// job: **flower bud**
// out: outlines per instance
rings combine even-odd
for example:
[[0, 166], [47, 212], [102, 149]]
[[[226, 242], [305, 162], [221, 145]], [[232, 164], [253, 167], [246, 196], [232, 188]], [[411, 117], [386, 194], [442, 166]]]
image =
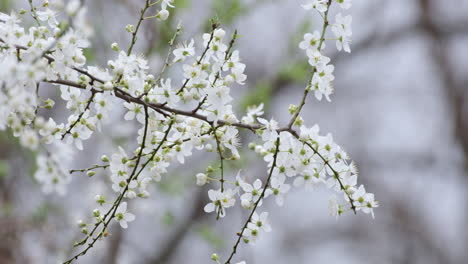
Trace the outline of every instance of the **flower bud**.
[[208, 178], [206, 174], [202, 173], [198, 173], [196, 176], [197, 181], [196, 182], [197, 185], [202, 186], [206, 184], [208, 180]]
[[93, 216], [96, 217], [100, 217], [101, 213], [100, 213], [99, 209], [94, 209], [93, 212]]
[[80, 228], [82, 228], [86, 226], [86, 223], [81, 220], [78, 220], [77, 223]]
[[208, 172], [206, 173], [211, 173], [215, 171], [213, 167], [212, 166], [208, 166], [206, 170]]
[[294, 125], [299, 127], [302, 126], [303, 122], [303, 121], [302, 117], [298, 116], [300, 117], [297, 117], [294, 123]]
[[211, 256], [211, 259], [214, 261], [218, 261], [219, 260], [219, 256], [215, 253], [214, 252]]
[[169, 11], [164, 9], [160, 11], [156, 14], [156, 18], [161, 21], [167, 20], [167, 19], [169, 16]]
[[290, 104], [289, 108], [288, 109], [289, 113], [292, 115], [296, 113], [298, 111], [299, 107], [296, 105]]
[[43, 106], [47, 109], [52, 109], [54, 107], [55, 103], [52, 99], [48, 98], [45, 102], [45, 106]]
[[112, 50], [116, 51], [117, 53], [120, 49], [118, 44], [114, 42], [114, 43], [111, 44], [111, 46]]
[[105, 155], [102, 155], [101, 160], [104, 162], [109, 162], [109, 158]]
[[105, 202], [105, 197], [101, 195], [96, 195], [95, 198], [96, 202], [101, 205], [103, 205], [106, 201]]
[[134, 26], [130, 24], [128, 24], [125, 29], [126, 29], [127, 32], [132, 33], [134, 32]]

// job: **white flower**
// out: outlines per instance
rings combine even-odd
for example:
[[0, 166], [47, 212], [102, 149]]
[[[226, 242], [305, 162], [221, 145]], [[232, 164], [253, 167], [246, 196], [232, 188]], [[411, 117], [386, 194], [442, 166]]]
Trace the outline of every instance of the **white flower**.
[[56, 192], [60, 195], [65, 195], [66, 191], [66, 185], [70, 182], [71, 178], [69, 174], [64, 174], [56, 161], [60, 157], [53, 154], [51, 156], [39, 155], [37, 158], [37, 162], [38, 168], [34, 176], [35, 179], [42, 184], [42, 189], [44, 193]]
[[56, 16], [57, 16], [56, 12], [48, 8], [44, 11], [38, 11], [36, 12], [39, 20], [44, 21], [48, 21], [50, 27], [55, 27], [58, 25], [58, 21], [56, 20]]
[[277, 129], [279, 128], [278, 125], [277, 121], [276, 121], [272, 119], [269, 121], [265, 119], [261, 118], [257, 118], [258, 121], [264, 126], [265, 130], [262, 131], [262, 138], [265, 142], [272, 141], [277, 140], [275, 139], [279, 136], [278, 135]]
[[73, 16], [80, 8], [81, 4], [79, 0], [73, 0], [67, 3], [69, 4], [66, 7], [66, 11], [68, 16]]
[[343, 29], [338, 27], [333, 27], [332, 30], [335, 35], [337, 39], [336, 42], [336, 46], [338, 51], [344, 50], [344, 51], [349, 53], [351, 52], [350, 45], [349, 45], [351, 41], [350, 36], [351, 35], [347, 35]]
[[351, 7], [352, 3], [351, 4], [352, 0], [335, 0], [340, 6], [341, 8], [345, 9], [349, 9]]
[[61, 86], [60, 88], [61, 92], [61, 98], [66, 101], [67, 101], [67, 103], [66, 107], [72, 111], [80, 111], [80, 112], [84, 110], [81, 106], [81, 100], [80, 95], [81, 97], [81, 92], [79, 89], [72, 87], [65, 86]]
[[294, 186], [298, 187], [303, 186], [305, 186], [305, 189], [308, 190], [312, 190], [313, 188], [317, 183], [323, 182], [325, 181], [321, 178], [319, 173], [314, 173], [314, 175], [311, 175], [307, 174], [296, 177], [294, 181]]
[[187, 156], [193, 155], [192, 154], [192, 146], [193, 148], [192, 142], [189, 141], [175, 147], [174, 150], [177, 160], [182, 164], [184, 163], [186, 155]]
[[[250, 208], [253, 204], [257, 202], [262, 192], [262, 183], [260, 179], [256, 179], [252, 185], [251, 185], [245, 182], [241, 183], [240, 186], [243, 190], [245, 192], [241, 197], [241, 202], [243, 207], [246, 208]], [[260, 202], [259, 205], [260, 207]]]
[[268, 212], [263, 212], [259, 215], [255, 212], [254, 212], [251, 219], [251, 223], [252, 223], [257, 226], [257, 227], [262, 229], [266, 232], [270, 232], [271, 231], [271, 227], [268, 218]]
[[246, 182], [242, 176], [241, 178], [241, 170], [239, 170], [236, 176], [236, 180], [235, 183], [237, 190], [236, 194], [242, 187], [240, 186], [246, 183]]
[[336, 41], [336, 45], [338, 50], [341, 51], [342, 49], [347, 52], [351, 52], [349, 44], [351, 41], [352, 32], [351, 29], [352, 17], [349, 15], [343, 17], [341, 13], [338, 13], [335, 18], [335, 24], [333, 24], [332, 29], [333, 32], [337, 39]]
[[161, 83], [161, 87], [156, 87], [148, 94], [150, 94], [150, 98], [154, 101], [161, 104], [167, 104], [172, 107], [176, 105], [180, 100], [180, 98], [177, 94], [176, 90], [172, 88], [171, 81], [169, 78], [165, 80], [161, 80], [160, 85]]
[[237, 157], [239, 154], [237, 148], [240, 144], [240, 141], [238, 133], [239, 132], [236, 128], [229, 126], [229, 128], [228, 126], [220, 139], [221, 144], [231, 150], [232, 155]]
[[168, 6], [172, 8], [174, 8], [174, 4], [173, 6], [172, 4], [174, 0], [162, 0], [161, 7], [163, 9], [167, 9], [167, 5]]
[[20, 141], [21, 145], [28, 148], [32, 150], [36, 150], [39, 144], [39, 138], [37, 134], [34, 130], [30, 129], [25, 129], [23, 133], [22, 133], [20, 137]]
[[275, 200], [278, 205], [278, 206], [282, 206], [284, 203], [284, 196], [290, 189], [290, 185], [284, 183], [285, 179], [284, 175], [281, 177], [272, 177], [270, 184], [271, 187], [268, 189], [266, 193], [268, 196], [272, 194], [275, 195]]
[[194, 41], [193, 39], [188, 43], [190, 44], [185, 43], [182, 45], [181, 45], [173, 51], [174, 57], [173, 61], [176, 62], [185, 60], [188, 57], [193, 57], [195, 54]]
[[245, 235], [244, 241], [251, 244], [255, 244], [259, 234], [259, 227], [251, 222], [247, 224], [247, 229], [245, 229], [244, 234], [245, 232], [244, 237]]
[[149, 197], [150, 195], [150, 194], [147, 190], [147, 188], [149, 184], [152, 180], [150, 177], [146, 177], [141, 180], [138, 181], [138, 186], [139, 190], [138, 197], [145, 198]]
[[[60, 139], [63, 132], [64, 124], [57, 125], [54, 120], [54, 119], [50, 118], [47, 122], [43, 124], [39, 130], [39, 134], [43, 137], [42, 139], [46, 144], [50, 144], [55, 140], [56, 140]], [[37, 118], [36, 122], [41, 119]]]
[[368, 214], [370, 213], [374, 219], [374, 215], [373, 208], [379, 207], [378, 206], [378, 202], [374, 200], [374, 194], [370, 193], [366, 193], [365, 187], [361, 184], [358, 189], [354, 191], [354, 192], [351, 196], [354, 201], [354, 205], [356, 206], [357, 210], [361, 210], [365, 213]]
[[323, 12], [327, 11], [328, 6], [327, 5], [327, 1], [329, 0], [309, 0], [310, 3], [302, 5], [305, 10], [315, 9], [318, 11], [323, 13]]
[[316, 74], [312, 79], [311, 88], [314, 92], [314, 94], [317, 100], [321, 101], [321, 100], [324, 95], [327, 100], [327, 101], [331, 101], [330, 96], [333, 92], [333, 88], [331, 85], [330, 81], [320, 77], [320, 76]]
[[318, 138], [320, 129], [318, 125], [316, 124], [310, 128], [308, 128], [305, 126], [301, 126], [300, 131], [300, 138], [304, 140], [314, 140], [314, 141]]
[[[356, 186], [357, 182], [357, 175], [355, 175], [351, 174], [349, 168], [348, 168], [341, 162], [335, 162], [331, 164], [335, 169], [339, 170], [338, 175], [339, 178], [342, 184], [347, 188]], [[326, 183], [327, 187], [330, 188], [335, 187], [336, 192], [341, 190], [341, 186], [338, 181], [333, 172], [332, 172], [330, 173], [329, 173], [332, 177], [329, 178]]]
[[242, 118], [242, 123], [249, 124], [254, 124], [257, 117], [262, 116], [264, 113], [263, 109], [264, 105], [262, 102], [260, 105], [256, 106], [255, 105], [247, 107], [247, 115], [243, 117]]
[[[222, 42], [223, 39], [226, 34], [226, 33], [223, 29], [219, 28], [218, 28], [214, 30], [213, 34], [213, 38], [210, 37], [212, 35], [207, 33], [203, 34], [203, 41], [204, 41], [203, 45], [205, 48], [210, 42], [209, 48], [210, 53], [213, 54], [217, 54], [221, 57], [224, 55], [227, 50], [227, 45]], [[211, 57], [208, 54], [207, 58]], [[211, 41], [211, 43], [209, 39], [213, 39]]]
[[[321, 41], [321, 36], [319, 32], [317, 31], [312, 32], [314, 33], [307, 33], [304, 35], [304, 39], [299, 45], [300, 49], [307, 50], [311, 49], [314, 50], [318, 50], [319, 45]], [[321, 48], [324, 48], [325, 46], [323, 43]]]
[[77, 124], [74, 123], [78, 120], [79, 116], [74, 115], [70, 115], [68, 119], [68, 128], [75, 124], [70, 131], [70, 133], [66, 135], [66, 144], [73, 144], [78, 148], [76, 149], [82, 150], [83, 148], [82, 140], [86, 140], [90, 138], [92, 134], [95, 129], [96, 118], [94, 117], [90, 118], [89, 115], [90, 111], [86, 110]]
[[227, 76], [226, 77], [225, 81], [229, 83], [234, 82], [238, 83], [239, 85], [243, 85], [246, 83], [244, 83], [247, 78], [247, 77], [243, 72], [245, 71], [242, 69], [238, 68], [234, 68], [230, 71], [232, 72]]
[[138, 122], [143, 123], [145, 118], [143, 108], [141, 105], [134, 103], [129, 103], [125, 102], [124, 105], [128, 110], [124, 117], [125, 120], [132, 120], [136, 117], [138, 121]]
[[[317, 75], [324, 81], [330, 82], [334, 80], [334, 74], [333, 76], [334, 66], [330, 64], [318, 64], [317, 67]], [[324, 59], [325, 62], [328, 62], [326, 61], [328, 60]]]
[[340, 204], [337, 201], [337, 199], [335, 195], [333, 195], [329, 201], [328, 208], [329, 206], [329, 211], [331, 215], [336, 217], [336, 218], [343, 213], [343, 211]]
[[127, 223], [135, 220], [135, 216], [127, 211], [127, 204], [126, 202], [122, 202], [117, 208], [115, 213], [115, 217], [114, 217], [119, 223], [122, 228], [126, 229], [128, 226], [128, 224]]
[[194, 82], [205, 79], [206, 77], [206, 73], [203, 71], [202, 70], [201, 65], [196, 65], [198, 64], [193, 65], [189, 65], [185, 64], [183, 66], [184, 73], [184, 77], [188, 79], [191, 79], [192, 82]]
[[223, 64], [223, 70], [226, 71], [230, 69], [232, 71], [244, 72], [245, 68], [245, 64], [241, 63], [240, 60], [239, 52], [238, 50], [234, 50], [228, 60]]
[[110, 165], [110, 170], [112, 174], [111, 179], [114, 184], [113, 189], [118, 192], [121, 188], [126, 186], [126, 182], [129, 172], [129, 161], [127, 155], [123, 149], [123, 148], [119, 147], [119, 152], [112, 155]]
[[212, 202], [207, 204], [204, 208], [204, 212], [210, 213], [214, 211], [218, 214], [219, 217], [224, 217], [225, 215], [225, 208], [227, 208], [231, 207], [235, 204], [234, 191], [230, 189], [223, 191], [222, 193], [221, 190], [215, 191], [217, 190], [209, 190], [208, 193], [209, 198]]
[[306, 52], [307, 55], [309, 59], [308, 61], [311, 66], [316, 67], [320, 65], [321, 66], [323, 66], [329, 63], [330, 62], [330, 58], [327, 57], [322, 55], [318, 50], [310, 49], [309, 48]]

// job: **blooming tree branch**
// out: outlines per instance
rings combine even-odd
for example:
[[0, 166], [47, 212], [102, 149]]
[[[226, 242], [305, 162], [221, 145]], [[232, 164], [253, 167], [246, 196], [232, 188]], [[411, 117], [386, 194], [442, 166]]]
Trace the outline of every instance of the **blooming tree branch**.
[[[94, 196], [99, 207], [90, 214], [89, 219], [78, 223], [85, 238], [75, 243], [78, 252], [63, 263], [71, 263], [87, 253], [97, 241], [109, 235], [109, 225], [116, 221], [125, 229], [136, 216], [129, 211], [128, 200], [149, 197], [148, 184], [161, 180], [173, 163], [183, 164], [194, 150], [216, 152], [220, 162], [219, 168], [208, 167], [205, 172], [196, 173], [197, 186], [219, 181], [219, 189], [209, 189], [208, 194], [210, 201], [203, 209], [208, 213], [215, 212], [217, 220], [225, 217], [229, 209], [239, 200], [242, 208], [249, 211], [249, 216], [243, 224], [225, 264], [231, 263], [241, 241], [253, 245], [262, 231], [271, 231], [267, 212], [257, 213], [264, 201], [272, 196], [280, 207], [292, 186], [311, 188], [322, 183], [340, 196], [330, 198], [331, 213], [337, 217], [346, 211], [370, 213], [379, 205], [373, 195], [357, 184], [357, 169], [344, 150], [335, 143], [331, 135], [321, 136], [318, 125], [306, 126], [300, 114], [311, 92], [318, 101], [325, 97], [329, 102], [333, 91], [334, 67], [323, 53], [327, 40], [336, 40], [336, 49], [350, 52], [351, 17], [337, 13], [334, 24], [329, 21], [329, 12], [334, 1], [343, 9], [351, 7], [351, 0], [310, 0], [303, 7], [307, 10], [315, 10], [323, 20], [322, 31], [305, 34], [299, 48], [305, 50], [311, 69], [311, 75], [299, 104], [289, 106], [291, 119], [282, 127], [273, 119], [263, 119], [263, 105], [249, 107], [246, 114], [239, 119], [233, 111], [230, 89], [237, 85], [244, 85], [247, 77], [244, 73], [246, 65], [242, 62], [239, 51], [234, 49], [238, 35], [236, 30], [226, 42], [226, 31], [213, 22], [211, 31], [202, 35], [200, 45], [193, 39], [174, 45], [183, 27], [178, 27], [169, 44], [169, 52], [157, 77], [151, 74], [147, 59], [133, 53], [143, 21], [154, 19], [162, 23], [170, 14], [167, 8], [174, 8], [172, 0], [145, 1], [136, 25], [127, 25], [126, 29], [131, 35], [130, 46], [123, 52], [115, 42], [109, 46], [118, 54], [103, 67], [86, 65], [83, 49], [89, 47], [90, 31], [85, 19], [86, 7], [76, 0], [72, 0], [65, 6], [45, 4], [38, 8], [31, 5], [30, 11], [0, 15], [0, 96], [0, 130], [9, 129], [25, 148], [40, 151], [35, 177], [43, 186], [44, 191], [65, 194], [67, 184], [71, 181], [70, 174], [80, 172], [92, 177], [95, 169], [101, 169], [108, 174], [115, 197], [108, 199], [101, 194]], [[118, 147], [110, 157], [103, 155], [100, 163], [85, 169], [67, 169], [65, 152], [84, 150], [83, 143], [97, 133], [122, 108], [125, 112], [122, 122], [132, 122], [138, 124], [137, 148], [129, 156], [124, 148]], [[225, 169], [226, 163], [239, 160], [239, 133], [240, 128], [256, 135], [255, 142], [249, 143], [249, 148], [259, 154], [267, 164], [267, 178], [263, 185], [261, 179], [248, 180], [239, 173], [232, 178]], [[46, 120], [37, 109], [54, 109], [54, 100], [39, 97], [39, 83], [48, 84], [42, 89], [59, 88], [61, 99], [65, 100], [68, 117], [64, 122], [50, 118]], [[178, 85], [166, 76], [166, 69], [181, 64], [183, 80]], [[29, 13], [38, 25], [27, 28], [21, 27], [21, 18]], [[62, 9], [70, 22], [64, 27], [57, 20]], [[328, 27], [333, 32], [334, 38], [327, 38]], [[218, 263], [220, 258], [214, 253], [211, 258]]]

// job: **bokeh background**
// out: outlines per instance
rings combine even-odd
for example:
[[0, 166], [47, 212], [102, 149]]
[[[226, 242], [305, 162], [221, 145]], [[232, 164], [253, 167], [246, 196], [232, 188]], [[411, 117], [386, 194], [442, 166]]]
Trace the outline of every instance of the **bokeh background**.
[[[302, 113], [307, 124], [320, 124], [322, 132], [330, 132], [358, 164], [360, 180], [381, 201], [374, 221], [367, 215], [348, 214], [336, 220], [328, 214], [327, 201], [330, 193], [324, 186], [310, 192], [295, 188], [288, 195], [283, 208], [269, 201], [263, 206], [270, 214], [273, 231], [262, 235], [255, 246], [241, 245], [237, 260], [246, 260], [248, 264], [271, 263], [461, 263], [468, 263], [468, 87], [468, 0], [354, 0], [350, 12], [353, 16], [353, 33], [352, 54], [337, 53], [331, 41], [326, 51], [336, 68], [335, 94], [330, 102], [310, 100]], [[265, 102], [266, 115], [284, 123], [288, 120], [288, 105], [299, 101], [308, 76], [304, 55], [297, 45], [304, 32], [320, 27], [321, 18], [300, 8], [301, 0], [175, 0], [177, 9], [171, 11], [174, 15], [165, 23], [145, 22], [136, 47], [137, 52], [145, 55], [156, 73], [167, 53], [167, 43], [180, 20], [185, 29], [179, 40], [200, 39], [201, 33], [209, 29], [209, 19], [216, 16], [229, 33], [238, 28], [240, 36], [237, 46], [246, 65], [247, 85], [233, 89], [238, 117], [249, 104]], [[81, 259], [78, 263], [211, 263], [209, 256], [215, 251], [225, 259], [247, 214], [236, 205], [221, 222], [203, 212], [207, 189], [196, 187], [194, 175], [216, 160], [215, 154], [198, 153], [183, 166], [173, 167], [164, 180], [152, 187], [150, 199], [133, 201], [128, 205], [138, 218], [124, 232], [115, 226], [111, 230], [112, 235]], [[85, 175], [74, 174], [66, 196], [44, 195], [33, 177], [35, 166], [35, 154], [22, 149], [10, 134], [1, 132], [0, 137], [0, 263], [54, 263], [71, 254], [71, 244], [81, 236], [75, 220], [86, 218], [95, 207], [93, 196], [98, 193], [111, 194], [105, 172], [89, 178]], [[93, 49], [86, 52], [89, 64], [105, 65], [115, 54], [108, 45], [115, 41], [125, 48], [131, 37], [124, 30], [125, 25], [135, 23], [143, 0], [85, 0], [89, 13], [89, 23], [94, 28]], [[104, 128], [111, 132], [99, 135], [85, 144], [85, 150], [73, 156], [73, 168], [88, 168], [103, 154], [111, 154], [117, 145], [130, 149], [135, 146], [135, 123], [121, 121], [123, 110], [117, 108], [114, 121]], [[233, 177], [240, 167], [248, 178], [265, 176], [265, 164], [258, 156], [245, 150], [241, 161], [232, 165], [228, 173]], [[0, 12], [28, 5], [26, 0], [1, 0]], [[58, 118], [66, 116], [59, 103], [52, 115]], [[244, 144], [253, 139], [247, 134], [241, 134]], [[169, 75], [178, 80], [178, 70], [172, 70]]]

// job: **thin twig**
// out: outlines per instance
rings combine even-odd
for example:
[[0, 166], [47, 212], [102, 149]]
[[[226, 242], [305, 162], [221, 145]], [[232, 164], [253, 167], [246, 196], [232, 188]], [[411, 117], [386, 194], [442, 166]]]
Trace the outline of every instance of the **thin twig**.
[[270, 170], [269, 174], [262, 191], [259, 197], [255, 203], [251, 212], [248, 218], [245, 222], [242, 228], [240, 233], [237, 233], [238, 237], [235, 244], [234, 245], [231, 253], [229, 257], [226, 261], [225, 264], [229, 264], [233, 257], [236, 253], [237, 252], [237, 248], [242, 238], [244, 232], [250, 222], [252, 217], [256, 210], [260, 202], [263, 198], [264, 197], [270, 183], [270, 181], [272, 177], [274, 169], [276, 166], [277, 157], [279, 152], [280, 140], [279, 134], [276, 140], [276, 148], [274, 154], [272, 166]]
[[[307, 96], [308, 96], [309, 90], [311, 87], [311, 83], [315, 74], [317, 70], [317, 67], [313, 67], [311, 76], [307, 86], [305, 90], [300, 103], [297, 111], [295, 112], [288, 125], [289, 128], [291, 128], [299, 115], [302, 109], [305, 104]], [[326, 30], [329, 24], [328, 17], [328, 15], [330, 8], [332, 0], [328, 0], [327, 7], [327, 9], [324, 14], [323, 21], [324, 19], [321, 35], [320, 41], [317, 49], [320, 51], [322, 47], [325, 40], [325, 36]]]
[[95, 90], [91, 90], [91, 94], [92, 93], [89, 99], [88, 100], [84, 110], [82, 111], [78, 117], [69, 127], [61, 137], [61, 140], [63, 140], [67, 134], [71, 133], [71, 131], [81, 120], [85, 113], [89, 110], [91, 102], [92, 102], [95, 96], [96, 92]]
[[141, 9], [140, 13], [140, 17], [137, 24], [136, 28], [132, 33], [132, 38], [131, 43], [127, 51], [127, 55], [130, 55], [132, 52], [133, 48], [136, 43], [137, 38], [137, 34], [142, 23], [144, 19], [144, 15], [148, 9], [151, 5], [150, 1], [148, 0], [146, 0], [146, 2], [145, 6]]

